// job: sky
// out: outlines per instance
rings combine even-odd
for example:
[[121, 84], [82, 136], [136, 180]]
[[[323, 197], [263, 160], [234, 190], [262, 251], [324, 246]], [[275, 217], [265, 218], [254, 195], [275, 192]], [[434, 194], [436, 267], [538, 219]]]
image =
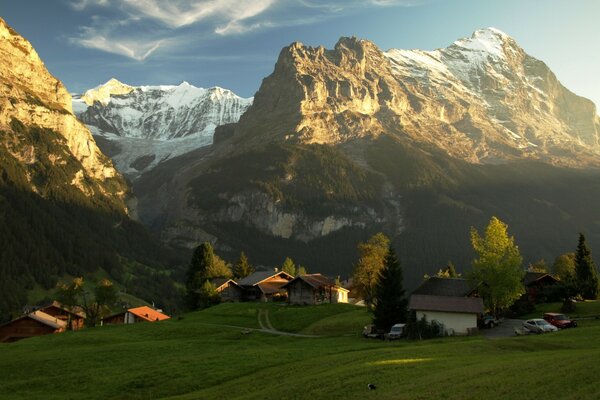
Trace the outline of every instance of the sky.
[[459, 38], [470, 36], [475, 30], [486, 27], [495, 27], [510, 35], [531, 55], [547, 63], [566, 87], [600, 105], [600, 0], [264, 0], [0, 0], [0, 16], [19, 33], [31, 42], [50, 71], [62, 81], [71, 92], [80, 93], [114, 78], [131, 85], [180, 84], [183, 80], [199, 87], [221, 86], [245, 97], [254, 96], [263, 78], [271, 73], [281, 48], [297, 41], [313, 46], [332, 48], [341, 36], [354, 36], [372, 41], [383, 50], [394, 48], [431, 50], [447, 46]]

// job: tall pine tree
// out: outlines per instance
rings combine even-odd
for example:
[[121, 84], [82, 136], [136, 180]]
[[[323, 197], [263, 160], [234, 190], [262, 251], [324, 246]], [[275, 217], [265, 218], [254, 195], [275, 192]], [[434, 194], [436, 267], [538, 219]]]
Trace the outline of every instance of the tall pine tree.
[[585, 236], [580, 232], [579, 240], [575, 257], [575, 267], [578, 289], [582, 297], [586, 299], [596, 299], [598, 296], [598, 280], [597, 271], [593, 261], [590, 249], [587, 246]]
[[204, 242], [194, 250], [186, 276], [186, 301], [188, 306], [191, 310], [195, 310], [199, 308], [201, 303], [201, 297], [200, 290], [202, 286], [208, 279], [208, 270], [213, 265], [215, 255], [212, 247], [210, 243]]
[[373, 323], [380, 329], [388, 331], [395, 323], [406, 322], [407, 318], [407, 308], [408, 304], [403, 287], [403, 273], [396, 255], [392, 247], [390, 246], [384, 260], [384, 265], [380, 272], [378, 281], [375, 290], [373, 314]]
[[234, 276], [239, 279], [244, 278], [255, 272], [255, 268], [250, 264], [246, 254], [242, 251], [240, 255], [239, 259], [234, 266]]

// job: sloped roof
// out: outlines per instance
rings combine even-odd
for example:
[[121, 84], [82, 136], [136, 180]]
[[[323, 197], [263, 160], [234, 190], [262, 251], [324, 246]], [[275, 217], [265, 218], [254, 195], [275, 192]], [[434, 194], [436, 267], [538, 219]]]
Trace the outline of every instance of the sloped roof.
[[51, 307], [54, 307], [71, 314], [77, 316], [81, 318], [85, 318], [86, 316], [85, 312], [84, 311], [81, 307], [77, 306], [72, 307], [68, 307], [59, 302], [55, 300], [53, 302], [47, 305], [40, 307], [39, 310], [43, 311]]
[[293, 279], [293, 277], [287, 273], [283, 271], [277, 271], [279, 272], [271, 271], [257, 271], [252, 274], [238, 281], [237, 284], [241, 286], [253, 286], [258, 284], [268, 279], [280, 276], [282, 279], [289, 280]]
[[160, 321], [171, 318], [170, 317], [158, 311], [146, 306], [142, 306], [136, 308], [128, 309], [128, 311], [138, 317], [151, 322], [158, 321], [156, 320]]
[[473, 313], [480, 314], [484, 312], [483, 299], [472, 297], [437, 296], [431, 295], [412, 294], [410, 298], [409, 305], [409, 309], [413, 310], [428, 311], [434, 311], [460, 313]]
[[239, 286], [236, 282], [231, 279], [225, 278], [216, 278], [211, 280], [211, 283], [215, 286], [216, 290], [218, 290], [223, 286], [229, 282], [237, 286]]
[[282, 282], [262, 282], [257, 285], [260, 290], [265, 294], [271, 294], [278, 293], [283, 291], [283, 286], [287, 284], [288, 283]]
[[424, 282], [412, 293], [419, 295], [447, 296], [466, 297], [473, 291], [471, 288], [468, 280], [461, 278], [449, 278], [431, 277]]
[[56, 329], [66, 328], [67, 322], [54, 317], [41, 311], [35, 311], [23, 317], [28, 317], [46, 325]]
[[283, 286], [287, 286], [298, 280], [301, 280], [305, 282], [309, 285], [314, 288], [319, 288], [325, 286], [334, 286], [334, 281], [331, 279], [319, 273], [309, 274], [299, 276], [287, 283]]
[[555, 278], [547, 273], [543, 272], [533, 272], [527, 271], [524, 277], [524, 286], [528, 286], [533, 283], [542, 280], [546, 280], [557, 281], [556, 278]]

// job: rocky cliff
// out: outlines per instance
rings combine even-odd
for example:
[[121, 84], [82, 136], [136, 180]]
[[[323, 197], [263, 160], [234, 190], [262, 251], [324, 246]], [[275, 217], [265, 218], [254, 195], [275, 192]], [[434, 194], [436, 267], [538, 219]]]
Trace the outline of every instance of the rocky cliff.
[[[5, 132], [2, 139], [2, 144], [11, 155], [30, 166], [37, 158], [35, 145], [26, 145], [22, 135], [17, 134], [13, 129], [15, 121], [27, 127], [34, 126], [54, 131], [62, 137], [67, 150], [61, 154], [49, 154], [50, 163], [62, 166], [70, 161], [64, 158], [73, 157], [80, 165], [79, 170], [74, 172], [69, 183], [88, 195], [109, 196], [110, 200], [121, 204], [121, 209], [125, 209], [123, 200], [126, 190], [126, 186], [108, 158], [100, 151], [88, 129], [72, 114], [71, 97], [61, 82], [49, 73], [30, 43], [6, 24], [4, 20], [0, 19], [0, 129]], [[36, 183], [31, 181], [32, 189], [40, 191]]]
[[[380, 229], [390, 235], [410, 269], [409, 278], [413, 284], [425, 273], [435, 272], [450, 259], [465, 268], [471, 256], [468, 235], [470, 226], [482, 226], [493, 214], [507, 221], [521, 241], [526, 257], [550, 258], [567, 248], [566, 238], [590, 227], [587, 220], [600, 220], [600, 214], [589, 205], [600, 192], [597, 168], [600, 164], [599, 121], [594, 104], [564, 88], [544, 63], [526, 54], [510, 36], [490, 27], [436, 51], [380, 50], [373, 42], [342, 37], [332, 50], [295, 43], [283, 49], [271, 75], [264, 79], [252, 105], [238, 123], [217, 129], [215, 145], [189, 157], [170, 160], [135, 184], [141, 218], [161, 233], [163, 240], [192, 247], [199, 240], [213, 240], [222, 251], [244, 250], [264, 263], [278, 263], [287, 253], [324, 272], [348, 274], [357, 242]], [[600, 242], [600, 231], [590, 235]]]
[[221, 125], [237, 122], [253, 100], [242, 98], [228, 90], [217, 87], [207, 89], [195, 87], [185, 82], [177, 86], [164, 85], [135, 87], [124, 84], [114, 78], [74, 99], [73, 106], [79, 119], [86, 124], [99, 139], [100, 145], [110, 154], [118, 169], [129, 177], [134, 178], [158, 165], [162, 161], [211, 144], [215, 128]]

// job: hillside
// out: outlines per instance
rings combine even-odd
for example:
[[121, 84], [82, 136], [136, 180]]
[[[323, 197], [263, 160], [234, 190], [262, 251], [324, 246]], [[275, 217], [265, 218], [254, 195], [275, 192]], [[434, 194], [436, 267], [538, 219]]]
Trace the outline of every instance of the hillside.
[[509, 36], [490, 27], [433, 52], [380, 49], [370, 41], [342, 37], [332, 50], [294, 43], [282, 50], [272, 74], [264, 79], [252, 105], [237, 123], [216, 128], [215, 145], [184, 157], [169, 160], [134, 183], [139, 215], [165, 242], [190, 247], [198, 240], [212, 240], [220, 251], [233, 259], [242, 249], [257, 263], [269, 265], [280, 263], [287, 255], [311, 269], [334, 275], [348, 275], [356, 258], [356, 244], [378, 231], [384, 231], [398, 248], [410, 287], [451, 260], [462, 270], [468, 269], [472, 256], [468, 240], [470, 226], [481, 228], [493, 214], [507, 222], [528, 263], [543, 258], [551, 262], [556, 255], [573, 250], [578, 232], [586, 232], [592, 247], [600, 246], [599, 213], [593, 204], [600, 194], [599, 120], [594, 103], [569, 92], [543, 62], [530, 56]]
[[[359, 336], [362, 322], [353, 318], [354, 312], [343, 307], [332, 312], [314, 307], [289, 307], [279, 321], [272, 319], [274, 325], [296, 325], [308, 315], [319, 315], [321, 319], [304, 322], [314, 324], [349, 315], [354, 327], [354, 335], [311, 338], [279, 336], [231, 326], [255, 328], [258, 308], [265, 308], [271, 313], [278, 314], [277, 305], [227, 304], [160, 323], [105, 327], [30, 339], [3, 346], [0, 361], [0, 389], [6, 398], [48, 399], [83, 396], [92, 399], [130, 398], [134, 399], [163, 398], [189, 399], [226, 397], [231, 398], [336, 398], [361, 399], [375, 397], [385, 399], [466, 398], [526, 399], [549, 396], [558, 399], [593, 398], [598, 392], [596, 359], [600, 356], [600, 347], [594, 339], [600, 332], [600, 326], [594, 321], [583, 323], [581, 327], [552, 334], [491, 340], [479, 337], [442, 339], [419, 342], [366, 340]], [[376, 392], [370, 392], [367, 388], [368, 382], [377, 385]], [[570, 365], [566, 375], [557, 365]]]
[[[143, 226], [129, 219], [126, 201], [129, 190], [122, 176], [115, 170], [111, 161], [100, 151], [88, 129], [74, 117], [71, 107], [71, 98], [63, 84], [50, 74], [31, 45], [0, 18], [0, 149], [0, 294], [0, 320], [4, 320], [11, 313], [17, 314], [28, 301], [36, 302], [43, 299], [27, 299], [27, 291], [39, 286], [47, 290], [54, 287], [58, 279], [89, 274], [99, 270], [105, 271], [111, 279], [120, 280], [133, 292], [143, 297], [156, 290], [144, 293], [147, 287], [145, 277], [126, 267], [135, 260], [147, 265], [155, 273], [159, 273], [172, 256], [171, 252], [158, 244]], [[164, 292], [166, 301], [172, 304], [175, 291], [171, 279], [166, 277], [168, 287]]]

